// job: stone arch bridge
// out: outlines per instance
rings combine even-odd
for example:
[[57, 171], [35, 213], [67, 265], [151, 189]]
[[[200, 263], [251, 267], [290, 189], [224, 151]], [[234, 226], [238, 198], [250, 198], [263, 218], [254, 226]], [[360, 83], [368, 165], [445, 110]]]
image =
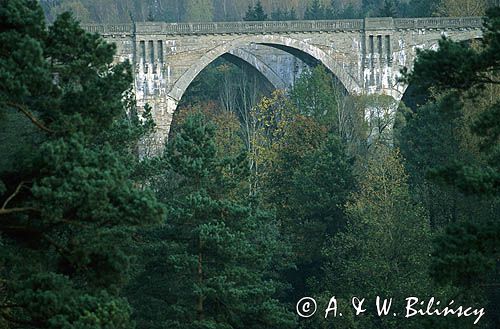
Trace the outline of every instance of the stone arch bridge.
[[411, 18], [413, 19], [372, 18], [349, 20], [315, 21], [269, 21], [261, 22], [177, 23], [146, 22], [131, 24], [83, 25], [87, 31], [101, 34], [107, 41], [117, 43], [116, 62], [127, 60], [134, 64], [135, 90], [139, 109], [147, 103], [152, 106], [153, 116], [158, 127], [156, 144], [160, 146], [168, 135], [173, 115], [178, 103], [194, 78], [208, 65], [218, 57], [224, 56], [241, 65], [252, 65], [276, 88], [283, 89], [289, 88], [304, 68], [318, 62], [324, 64], [340, 81], [348, 92], [354, 94], [387, 94], [400, 101], [407, 86], [397, 81], [402, 67], [411, 67], [418, 49], [435, 49], [440, 38], [444, 35], [458, 41], [480, 38], [482, 34], [482, 19], [478, 17], [438, 18]]

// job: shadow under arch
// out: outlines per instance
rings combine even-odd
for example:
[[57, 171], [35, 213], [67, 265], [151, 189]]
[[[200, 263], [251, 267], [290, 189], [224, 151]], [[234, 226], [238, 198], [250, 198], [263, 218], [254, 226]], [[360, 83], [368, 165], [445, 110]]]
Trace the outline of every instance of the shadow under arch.
[[[286, 88], [285, 84], [276, 73], [271, 70], [265, 63], [259, 62], [254, 62], [260, 60], [257, 58], [249, 58], [240, 54], [228, 53], [224, 53], [207, 66], [194, 78], [185, 91], [178, 103], [176, 109], [189, 107], [193, 105], [191, 97], [198, 92], [203, 92], [202, 100], [214, 100], [219, 99], [222, 88], [228, 88], [224, 84], [220, 85], [217, 83], [224, 83], [224, 81], [215, 81], [208, 79], [209, 83], [207, 86], [204, 81], [204, 73], [206, 69], [213, 68], [230, 65], [229, 66], [238, 69], [238, 79], [244, 82], [254, 80], [258, 84], [258, 88], [263, 94], [270, 95], [273, 90]], [[175, 118], [176, 111], [172, 114]], [[233, 79], [229, 84], [234, 83]], [[222, 74], [226, 76], [227, 72]], [[207, 88], [211, 89], [205, 92]], [[197, 102], [200, 99], [195, 98]]]
[[279, 35], [253, 35], [249, 36], [245, 36], [213, 48], [204, 55], [181, 76], [175, 83], [168, 95], [172, 99], [178, 102], [182, 97], [188, 87], [203, 69], [216, 59], [227, 53], [235, 49], [253, 44], [260, 44], [277, 48], [286, 51], [307, 63], [316, 62], [322, 63], [333, 75], [337, 77], [347, 91], [352, 92], [360, 92], [361, 89], [354, 79], [331, 57], [321, 49], [315, 46], [299, 40]]

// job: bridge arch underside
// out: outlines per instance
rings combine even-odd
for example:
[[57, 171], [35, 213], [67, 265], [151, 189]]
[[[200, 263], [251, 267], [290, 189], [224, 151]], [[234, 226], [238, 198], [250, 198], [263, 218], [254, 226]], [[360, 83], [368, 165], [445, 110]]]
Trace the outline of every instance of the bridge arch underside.
[[314, 66], [320, 63], [324, 65], [340, 82], [348, 93], [356, 93], [361, 90], [356, 81], [344, 71], [340, 65], [336, 62], [329, 55], [319, 48], [305, 42], [287, 37], [271, 35], [259, 35], [257, 36], [247, 36], [221, 45], [209, 51], [200, 58], [176, 81], [168, 94], [168, 98], [172, 100], [176, 103], [179, 102], [189, 86], [202, 70], [219, 57], [229, 57], [238, 61], [242, 60], [254, 67], [277, 89], [287, 89], [290, 85], [290, 81], [287, 81], [261, 59], [253, 55], [250, 47], [254, 45], [270, 47], [283, 51], [295, 57], [309, 66]]
[[238, 48], [219, 56], [222, 58], [238, 67], [242, 70], [252, 70], [264, 78], [265, 83], [269, 88], [267, 89], [287, 89], [289, 86], [287, 79], [278, 72], [265, 61], [247, 49]]
[[[227, 62], [239, 68], [244, 76], [249, 76], [256, 77], [260, 80], [261, 87], [266, 93], [276, 89], [287, 89], [287, 85], [286, 81], [264, 62], [252, 54], [247, 54], [245, 50], [238, 49], [230, 53], [226, 53], [220, 56], [218, 59], [223, 59]], [[178, 103], [180, 105], [189, 92], [190, 89], [198, 78], [202, 78], [203, 70], [199, 75], [194, 78], [192, 83], [188, 87], [181, 98]], [[210, 67], [209, 63], [206, 68]]]

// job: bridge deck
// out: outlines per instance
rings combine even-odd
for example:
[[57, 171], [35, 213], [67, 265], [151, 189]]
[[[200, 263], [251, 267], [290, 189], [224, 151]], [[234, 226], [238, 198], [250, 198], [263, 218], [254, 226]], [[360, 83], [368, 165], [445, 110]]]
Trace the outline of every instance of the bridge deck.
[[374, 18], [343, 20], [297, 21], [270, 21], [256, 22], [252, 21], [238, 22], [208, 22], [186, 23], [140, 22], [125, 24], [82, 24], [87, 31], [104, 35], [109, 34], [145, 34], [156, 33], [174, 35], [219, 34], [242, 33], [268, 33], [291, 32], [325, 32], [367, 30], [402, 29], [436, 29], [481, 28], [483, 20], [481, 17], [432, 17], [428, 18]]

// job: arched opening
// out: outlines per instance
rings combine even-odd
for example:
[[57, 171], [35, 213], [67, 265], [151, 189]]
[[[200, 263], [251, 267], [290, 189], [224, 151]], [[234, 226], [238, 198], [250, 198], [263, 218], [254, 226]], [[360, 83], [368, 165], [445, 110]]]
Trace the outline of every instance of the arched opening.
[[285, 51], [299, 58], [303, 61], [312, 65], [317, 63], [321, 63], [340, 81], [347, 91], [352, 92], [360, 92], [361, 89], [353, 77], [350, 76], [334, 59], [319, 48], [306, 42], [278, 35], [255, 35], [242, 37], [230, 42], [221, 45], [209, 51], [185, 72], [176, 82], [168, 95], [172, 100], [179, 101], [191, 83], [205, 67], [221, 56], [236, 49], [253, 44], [259, 44], [277, 48]]
[[236, 119], [242, 123], [251, 110], [264, 96], [268, 96], [276, 89], [285, 89], [285, 85], [276, 74], [262, 67], [263, 63], [257, 64], [247, 61], [248, 57], [237, 56], [227, 52], [205, 67], [192, 82], [186, 90], [178, 104], [176, 110], [173, 114], [172, 122], [168, 140], [172, 140], [177, 132], [177, 128], [189, 113], [201, 111], [212, 121]]
[[220, 94], [223, 93], [225, 88], [229, 88], [229, 84], [235, 81], [229, 81], [237, 76], [239, 80], [258, 80], [259, 86], [263, 93], [269, 93], [275, 89], [283, 89], [284, 85], [276, 74], [265, 71], [242, 58], [229, 53], [225, 53], [205, 67], [191, 82], [179, 101], [178, 107], [185, 106], [189, 104], [199, 103], [199, 101], [214, 101], [220, 99]]
[[356, 82], [333, 58], [317, 47], [306, 42], [277, 35], [255, 35], [253, 36], [245, 36], [212, 49], [195, 62], [175, 83], [168, 95], [171, 105], [168, 110], [174, 119], [177, 115], [176, 107], [185, 105], [185, 95], [189, 88], [193, 89], [192, 85], [200, 82], [199, 76], [204, 70], [222, 59], [241, 67], [248, 71], [259, 74], [266, 82], [267, 90], [278, 89], [287, 89], [281, 87], [289, 87], [282, 77], [261, 59], [252, 54], [252, 47], [271, 48], [278, 52], [283, 52], [310, 67], [314, 67], [320, 64], [324, 66], [331, 76], [336, 85], [340, 87], [344, 94], [360, 92], [360, 88]]

